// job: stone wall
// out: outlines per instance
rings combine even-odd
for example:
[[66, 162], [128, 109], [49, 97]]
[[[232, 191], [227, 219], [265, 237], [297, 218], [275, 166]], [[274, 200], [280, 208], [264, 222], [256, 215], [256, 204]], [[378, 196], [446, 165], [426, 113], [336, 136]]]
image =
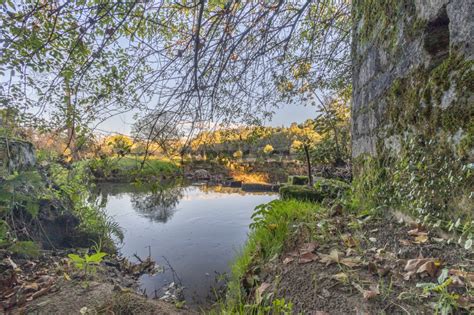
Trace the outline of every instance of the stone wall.
[[17, 171], [25, 170], [34, 166], [36, 162], [34, 146], [28, 142], [20, 140], [9, 139], [0, 137], [0, 176], [5, 176], [14, 172]]
[[474, 78], [473, 73], [474, 61], [474, 0], [353, 0], [353, 97], [352, 120], [352, 151], [356, 184], [363, 198], [398, 206], [423, 214], [448, 215], [459, 212], [463, 216], [472, 216], [473, 202], [474, 123]]

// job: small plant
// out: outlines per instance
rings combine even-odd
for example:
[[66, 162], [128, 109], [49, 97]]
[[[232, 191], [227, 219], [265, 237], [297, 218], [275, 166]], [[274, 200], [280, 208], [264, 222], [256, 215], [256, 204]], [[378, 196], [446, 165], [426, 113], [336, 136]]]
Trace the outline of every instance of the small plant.
[[434, 293], [438, 294], [439, 298], [435, 306], [436, 314], [447, 315], [452, 314], [457, 307], [458, 306], [457, 302], [459, 295], [454, 293], [450, 293], [448, 290], [449, 285], [453, 282], [452, 278], [448, 276], [449, 270], [445, 268], [441, 273], [437, 280], [437, 283], [421, 283], [417, 284], [417, 287], [423, 288], [424, 293], [430, 295], [428, 294]]
[[258, 303], [241, 305], [238, 309], [233, 311], [232, 314], [277, 314], [286, 315], [293, 314], [293, 303], [289, 302], [286, 302], [284, 298], [279, 299], [274, 299], [270, 305], [263, 305]]
[[77, 269], [82, 270], [86, 276], [90, 274], [91, 272], [95, 274], [96, 268], [96, 266], [100, 264], [105, 256], [107, 255], [106, 253], [99, 251], [91, 255], [85, 254], [84, 257], [80, 257], [79, 255], [75, 254], [69, 254], [68, 256], [69, 258]]
[[267, 204], [262, 204], [255, 207], [255, 210], [251, 217], [254, 221], [249, 225], [250, 229], [258, 229], [262, 227], [266, 227], [267, 226], [266, 217], [270, 212], [272, 209], [271, 202]]
[[272, 302], [273, 310], [276, 314], [292, 314], [293, 307], [293, 303], [290, 302], [286, 303], [284, 298], [280, 298], [282, 299], [277, 299]]

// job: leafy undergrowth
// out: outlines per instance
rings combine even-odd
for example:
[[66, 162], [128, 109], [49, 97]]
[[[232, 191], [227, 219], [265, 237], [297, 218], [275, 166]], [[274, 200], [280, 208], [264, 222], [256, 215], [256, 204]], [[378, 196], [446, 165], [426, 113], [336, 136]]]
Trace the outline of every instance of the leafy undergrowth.
[[329, 209], [316, 204], [300, 203], [289, 201], [275, 201], [258, 209], [248, 244], [233, 269], [233, 278], [229, 285], [226, 301], [217, 306], [218, 312], [225, 313], [256, 314], [271, 312], [286, 313], [345, 314], [365, 313], [372, 314], [468, 314], [474, 310], [474, 253], [438, 234], [421, 226], [401, 222], [387, 213], [368, 212], [362, 215], [351, 213], [339, 204]]

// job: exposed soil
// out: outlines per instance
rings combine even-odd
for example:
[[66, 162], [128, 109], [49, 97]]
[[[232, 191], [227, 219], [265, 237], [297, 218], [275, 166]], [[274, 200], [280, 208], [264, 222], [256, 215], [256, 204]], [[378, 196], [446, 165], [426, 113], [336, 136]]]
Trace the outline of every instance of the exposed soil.
[[298, 236], [290, 241], [286, 251], [278, 260], [263, 267], [260, 276], [263, 283], [272, 285], [264, 291], [292, 302], [294, 311], [309, 314], [434, 314], [434, 306], [440, 295], [434, 292], [424, 294], [422, 288], [417, 288], [417, 283], [437, 283], [437, 278], [445, 267], [454, 280], [448, 287], [448, 292], [458, 295], [456, 314], [470, 314], [474, 309], [474, 298], [472, 294], [474, 287], [474, 253], [465, 249], [454, 243], [450, 244], [432, 231], [427, 231], [420, 227], [397, 222], [396, 218], [389, 215], [379, 218], [357, 219], [349, 215], [330, 217], [321, 217], [320, 226], [316, 228], [316, 233], [307, 231], [299, 231]]
[[[0, 303], [5, 314], [148, 314], [194, 314], [194, 311], [186, 309], [184, 305], [170, 303], [159, 300], [148, 299], [137, 293], [139, 274], [146, 272], [154, 272], [155, 267], [154, 263], [146, 259], [142, 264], [131, 264], [125, 259], [113, 256], [106, 258], [95, 270], [86, 275], [81, 271], [77, 270], [66, 257], [66, 252], [53, 252], [49, 251], [34, 259], [29, 259], [18, 257], [11, 257], [7, 252], [1, 253], [3, 258], [0, 262], [1, 273], [0, 280]], [[176, 305], [181, 306], [179, 310]]]

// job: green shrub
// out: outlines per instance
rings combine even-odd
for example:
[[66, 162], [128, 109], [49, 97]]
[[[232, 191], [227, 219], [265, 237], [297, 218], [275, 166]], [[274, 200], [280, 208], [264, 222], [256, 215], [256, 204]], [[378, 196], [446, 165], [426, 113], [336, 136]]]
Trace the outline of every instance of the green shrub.
[[293, 176], [289, 176], [288, 179], [288, 184], [291, 185], [307, 185], [308, 183], [308, 176], [299, 176], [295, 175]]

